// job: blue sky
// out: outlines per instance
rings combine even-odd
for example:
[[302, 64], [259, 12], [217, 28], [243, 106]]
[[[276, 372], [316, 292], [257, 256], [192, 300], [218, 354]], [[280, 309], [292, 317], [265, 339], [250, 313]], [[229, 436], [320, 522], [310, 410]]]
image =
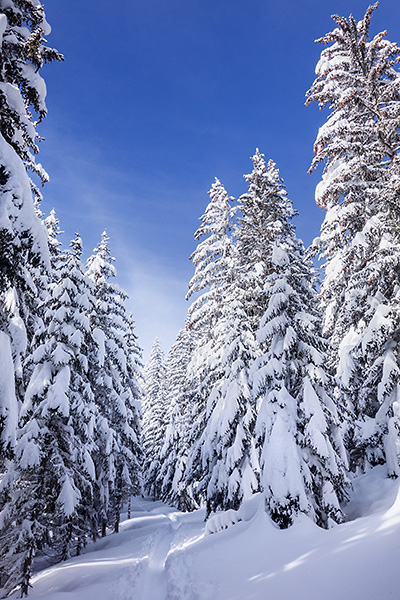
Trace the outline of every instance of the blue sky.
[[[128, 307], [134, 313], [139, 341], [147, 356], [150, 344], [157, 334], [166, 352], [184, 321], [188, 307], [184, 297], [193, 268], [188, 258], [194, 248], [193, 236], [208, 200], [207, 192], [217, 176], [231, 195], [237, 197], [247, 189], [242, 175], [251, 171], [251, 159], [256, 147], [275, 161], [299, 216], [296, 220], [298, 234], [308, 245], [318, 233], [324, 215], [314, 202], [314, 190], [322, 173], [306, 174], [313, 155], [313, 143], [319, 127], [328, 115], [316, 106], [304, 107], [305, 93], [314, 80], [314, 70], [322, 47], [313, 41], [333, 28], [332, 14], [362, 18], [369, 3], [364, 1], [294, 0], [276, 2], [266, 0], [135, 0], [83, 2], [76, 0], [61, 3], [48, 1], [44, 7], [52, 32], [47, 41], [65, 55], [65, 63], [47, 65], [43, 71], [48, 91], [48, 117], [38, 130], [43, 137], [39, 159], [50, 174], [50, 182], [44, 188], [43, 212], [56, 209], [67, 245], [76, 230], [82, 234], [85, 256], [89, 255], [106, 228], [118, 272], [118, 282], [130, 295]], [[383, 0], [373, 16], [371, 34], [387, 28], [389, 40], [400, 43], [400, 1]]]

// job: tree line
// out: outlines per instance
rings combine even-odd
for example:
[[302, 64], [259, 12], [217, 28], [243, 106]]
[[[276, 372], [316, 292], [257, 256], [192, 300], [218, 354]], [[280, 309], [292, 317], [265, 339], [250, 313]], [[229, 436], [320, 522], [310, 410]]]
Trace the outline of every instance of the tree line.
[[[308, 249], [297, 236], [292, 219], [297, 215], [275, 163], [256, 150], [246, 192], [235, 201], [217, 178], [209, 191], [210, 200], [195, 235], [198, 245], [191, 257], [194, 267], [187, 298], [192, 300], [184, 326], [166, 357], [156, 339], [142, 377], [141, 356], [131, 315], [126, 313], [126, 295], [113, 281], [116, 271], [105, 232], [85, 266], [82, 262], [82, 242], [78, 233], [65, 250], [59, 242], [60, 225], [54, 211], [46, 219], [40, 209], [41, 192], [33, 180], [47, 180], [43, 168], [35, 162], [39, 137], [36, 126], [47, 115], [39, 70], [45, 63], [64, 59], [44, 41], [49, 30], [41, 4], [35, 0], [0, 0], [0, 451], [0, 583], [3, 597], [16, 588], [27, 595], [34, 559], [55, 562], [80, 553], [88, 540], [118, 530], [121, 510], [132, 494], [144, 493], [189, 511], [205, 505], [207, 517], [215, 511], [235, 509], [255, 493], [262, 493], [267, 513], [280, 528], [289, 527], [300, 511], [325, 528], [342, 521], [353, 477], [375, 466], [386, 464], [388, 477], [399, 477], [399, 416], [399, 247], [400, 48], [380, 33], [370, 38], [371, 18], [378, 4], [369, 7], [362, 21], [334, 16], [335, 29], [317, 41], [324, 45], [306, 103], [316, 102], [329, 113], [317, 136], [310, 172], [323, 163], [323, 176], [316, 190], [316, 201], [326, 212], [320, 235]], [[313, 258], [323, 259], [324, 271], [320, 285]]]

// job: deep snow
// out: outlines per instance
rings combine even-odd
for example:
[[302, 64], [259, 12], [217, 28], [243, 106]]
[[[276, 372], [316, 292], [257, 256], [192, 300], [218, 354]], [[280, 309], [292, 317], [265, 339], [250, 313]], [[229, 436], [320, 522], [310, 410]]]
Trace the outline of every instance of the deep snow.
[[354, 492], [346, 510], [350, 521], [326, 531], [317, 527], [306, 516], [300, 516], [292, 527], [283, 531], [276, 528], [264, 512], [261, 494], [245, 503], [239, 512], [230, 511], [216, 515], [205, 525], [203, 511], [181, 513], [158, 502], [135, 499], [131, 519], [123, 522], [120, 534], [114, 534], [90, 546], [84, 555], [40, 572], [34, 578], [30, 599], [55, 600], [320, 600], [387, 600], [400, 598], [400, 572], [398, 566], [400, 551], [400, 495], [398, 482], [387, 479], [383, 468], [377, 468], [354, 482]]

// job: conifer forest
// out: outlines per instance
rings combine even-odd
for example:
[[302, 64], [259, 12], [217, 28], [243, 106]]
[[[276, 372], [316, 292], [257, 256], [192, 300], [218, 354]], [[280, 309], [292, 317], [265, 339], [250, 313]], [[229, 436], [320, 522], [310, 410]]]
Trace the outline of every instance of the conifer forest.
[[[394, 489], [400, 473], [400, 47], [383, 32], [371, 36], [370, 29], [378, 3], [368, 7], [361, 21], [352, 16], [333, 16], [332, 31], [320, 37], [320, 57], [305, 102], [318, 104], [325, 119], [310, 150], [310, 173], [320, 167], [315, 197], [324, 219], [311, 247], [306, 248], [295, 232], [295, 208], [275, 161], [256, 147], [245, 177], [247, 191], [235, 199], [217, 178], [211, 184], [192, 255], [193, 274], [188, 286], [189, 313], [167, 354], [157, 338], [144, 366], [134, 317], [126, 307], [127, 295], [119, 285], [111, 242], [105, 230], [91, 256], [84, 263], [79, 232], [65, 248], [59, 238], [63, 225], [53, 210], [45, 215], [41, 203], [48, 175], [38, 160], [41, 121], [47, 117], [42, 66], [65, 60], [62, 54], [46, 42], [50, 29], [40, 0], [0, 0], [0, 598], [35, 595], [36, 574], [102, 546], [108, 538], [125, 540], [129, 521], [141, 505], [170, 506], [168, 536], [175, 532], [173, 518], [182, 519], [179, 531], [189, 531], [196, 514], [213, 540], [225, 529], [243, 527], [256, 503], [272, 544], [282, 547], [285, 533], [305, 522], [316, 537], [351, 525], [354, 493], [369, 474], [379, 472], [381, 489]], [[186, 583], [172, 556], [154, 567], [153, 584], [148, 578], [137, 593], [133, 592], [140, 568], [132, 566], [132, 583], [113, 597], [143, 600], [237, 598]], [[173, 590], [161, 587], [161, 570], [169, 564]], [[275, 600], [296, 598], [282, 593]]]

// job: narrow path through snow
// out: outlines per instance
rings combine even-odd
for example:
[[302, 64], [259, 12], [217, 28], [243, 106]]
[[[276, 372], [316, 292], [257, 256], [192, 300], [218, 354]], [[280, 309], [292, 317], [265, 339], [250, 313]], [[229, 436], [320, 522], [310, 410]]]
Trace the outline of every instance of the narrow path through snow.
[[[118, 581], [114, 583], [112, 600], [169, 600], [173, 598], [177, 600], [186, 600], [197, 597], [191, 592], [182, 596], [181, 589], [188, 590], [188, 585], [192, 588], [192, 583], [187, 584], [187, 580], [191, 580], [190, 575], [185, 567], [185, 560], [179, 560], [179, 568], [174, 564], [171, 572], [168, 559], [174, 552], [188, 541], [187, 536], [193, 536], [193, 525], [187, 528], [184, 523], [192, 519], [196, 531], [204, 527], [202, 511], [195, 516], [176, 512], [159, 503], [151, 504], [143, 500], [135, 505], [137, 510], [131, 520], [125, 522], [122, 527], [122, 535], [130, 535], [132, 541], [140, 542], [137, 549], [131, 548], [131, 552], [139, 556], [139, 560], [126, 565], [118, 574]], [[174, 580], [179, 577], [179, 583]]]
[[165, 515], [168, 523], [159, 527], [154, 536], [148, 558], [148, 566], [145, 572], [145, 582], [142, 591], [141, 600], [164, 600], [168, 597], [167, 582], [165, 567], [166, 562], [175, 534], [176, 527], [171, 524], [171, 519], [169, 515]]

